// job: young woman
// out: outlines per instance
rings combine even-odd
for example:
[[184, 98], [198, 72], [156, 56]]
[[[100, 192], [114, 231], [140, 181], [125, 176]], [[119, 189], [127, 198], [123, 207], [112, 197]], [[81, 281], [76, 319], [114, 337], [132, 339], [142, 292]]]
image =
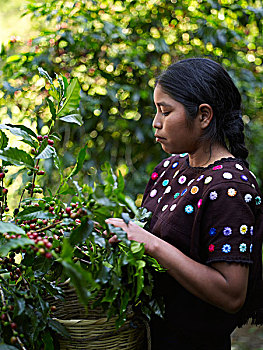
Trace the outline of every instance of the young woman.
[[[107, 223], [120, 227], [127, 232], [129, 239], [145, 243], [145, 250], [167, 269], [167, 273], [160, 273], [156, 278], [156, 292], [163, 296], [166, 308], [164, 320], [155, 317], [151, 320], [152, 350], [231, 350], [230, 335], [237, 325], [243, 325], [251, 315], [257, 322], [260, 315], [255, 311], [261, 303], [260, 291], [262, 258], [261, 253], [263, 230], [263, 217], [261, 197], [255, 177], [248, 169], [247, 158], [248, 152], [244, 143], [243, 124], [241, 112], [241, 96], [227, 72], [218, 64], [212, 60], [201, 58], [181, 60], [172, 65], [158, 78], [154, 92], [154, 100], [156, 107], [156, 114], [153, 122], [156, 140], [166, 152], [173, 155], [163, 161], [155, 168], [144, 194], [143, 206], [153, 213], [149, 232], [130, 222], [128, 226], [119, 218], [106, 219]], [[117, 238], [113, 236], [109, 241], [116, 242]]]

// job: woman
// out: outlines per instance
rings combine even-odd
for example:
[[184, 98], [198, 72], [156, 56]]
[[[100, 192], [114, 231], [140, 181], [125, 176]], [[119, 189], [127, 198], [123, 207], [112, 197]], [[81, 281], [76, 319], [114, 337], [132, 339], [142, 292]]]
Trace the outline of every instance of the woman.
[[[172, 65], [158, 78], [154, 92], [154, 100], [157, 111], [153, 122], [156, 140], [166, 152], [173, 155], [163, 161], [156, 167], [146, 188], [142, 205], [153, 213], [149, 232], [131, 222], [128, 226], [120, 219], [114, 218], [105, 221], [109, 224], [120, 227], [126, 231], [129, 239], [144, 243], [146, 251], [167, 269], [167, 273], [156, 275], [156, 289], [164, 298], [166, 308], [164, 320], [155, 317], [151, 320], [152, 342], [152, 349], [201, 350], [231, 350], [230, 335], [237, 325], [242, 325], [254, 312], [253, 317], [260, 317], [255, 312], [261, 300], [257, 295], [261, 277], [261, 253], [263, 225], [261, 197], [255, 177], [248, 169], [247, 158], [248, 152], [244, 144], [243, 123], [241, 113], [241, 97], [236, 87], [228, 74], [220, 65], [209, 59], [195, 58], [180, 61]], [[113, 236], [109, 242], [116, 242], [117, 238]]]

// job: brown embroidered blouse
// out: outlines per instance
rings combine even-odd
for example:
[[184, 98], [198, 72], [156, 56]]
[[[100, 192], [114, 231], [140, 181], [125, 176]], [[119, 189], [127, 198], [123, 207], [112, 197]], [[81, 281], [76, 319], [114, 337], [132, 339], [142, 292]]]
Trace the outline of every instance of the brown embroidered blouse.
[[[194, 168], [190, 166], [187, 154], [172, 156], [164, 160], [156, 167], [146, 188], [143, 201], [143, 206], [153, 213], [150, 225], [150, 231], [181, 250], [184, 254], [201, 263], [208, 265], [217, 261], [235, 262], [249, 264], [250, 268], [247, 302], [241, 311], [236, 314], [229, 314], [199, 299], [187, 291], [166, 273], [157, 275], [157, 292], [164, 296], [166, 308], [165, 322], [171, 331], [181, 332], [187, 336], [196, 337], [226, 335], [231, 333], [236, 326], [245, 322], [257, 306], [251, 304], [251, 300], [256, 301], [254, 297], [256, 291], [261, 280], [261, 253], [263, 229], [263, 215], [261, 195], [254, 175], [246, 167], [242, 161], [234, 158], [223, 159], [206, 168]], [[260, 304], [260, 300], [255, 304]]]

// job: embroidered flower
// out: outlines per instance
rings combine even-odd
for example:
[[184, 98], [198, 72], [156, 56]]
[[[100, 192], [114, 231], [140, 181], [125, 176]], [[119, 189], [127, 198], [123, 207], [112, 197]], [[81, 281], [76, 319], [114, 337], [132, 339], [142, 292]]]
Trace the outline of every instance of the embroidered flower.
[[203, 173], [202, 175], [200, 175], [197, 179], [197, 181], [199, 181], [203, 179], [204, 177]]
[[187, 189], [184, 189], [181, 194], [182, 197], [187, 191]]
[[196, 186], [193, 186], [190, 191], [192, 195], [193, 194], [196, 194], [199, 190], [200, 189]]
[[162, 184], [163, 186], [167, 186], [169, 184], [169, 180], [167, 179], [163, 181]]
[[258, 195], [255, 199], [256, 205], [260, 205], [261, 203], [261, 197], [259, 196]]
[[246, 194], [244, 197], [245, 202], [248, 203], [252, 200], [252, 195], [250, 194]]
[[229, 227], [225, 227], [223, 231], [223, 234], [226, 236], [228, 236], [232, 234], [232, 229]]
[[159, 176], [157, 172], [153, 172], [151, 176], [152, 180], [156, 180], [158, 177]]
[[237, 194], [237, 191], [233, 188], [229, 188], [227, 192], [228, 196], [233, 197]]
[[158, 202], [159, 204], [162, 198], [161, 196], [158, 200]]
[[198, 208], [200, 208], [202, 204], [202, 199], [200, 199], [197, 204]]
[[238, 170], [242, 171], [243, 169], [243, 168], [240, 164], [236, 163], [238, 164], [235, 164], [235, 166]]
[[176, 170], [173, 176], [174, 179], [177, 175], [178, 175], [179, 171], [178, 169], [177, 172]]
[[209, 252], [214, 252], [215, 246], [216, 245], [210, 244], [208, 248], [209, 250]]
[[240, 176], [242, 180], [247, 182], [248, 180], [247, 176], [243, 175]]
[[222, 252], [225, 253], [229, 253], [231, 250], [231, 246], [228, 244], [224, 244], [222, 248]]
[[167, 209], [168, 205], [164, 205], [162, 209], [162, 211], [165, 211]]
[[185, 207], [185, 211], [188, 215], [189, 214], [193, 213], [194, 209], [192, 205], [188, 205]]
[[175, 199], [179, 197], [180, 195], [180, 193], [178, 191], [176, 194], [175, 192], [174, 199]]
[[254, 188], [255, 188], [255, 186], [252, 182], [251, 186]]
[[213, 200], [217, 199], [218, 195], [216, 191], [212, 191], [209, 196], [211, 200]]
[[246, 234], [248, 229], [247, 225], [241, 225], [240, 229], [240, 233], [242, 234]]
[[211, 177], [213, 176], [210, 176], [206, 177], [206, 179], [204, 181], [205, 184], [207, 184], [211, 182], [213, 178]]
[[180, 184], [184, 184], [186, 180], [186, 176], [182, 175], [178, 180], [178, 181]]
[[150, 197], [152, 198], [156, 196], [157, 192], [156, 188], [155, 190], [154, 188], [150, 193]]
[[240, 253], [241, 252], [245, 252], [247, 249], [247, 245], [245, 243], [241, 243], [239, 246]]
[[252, 176], [256, 179], [256, 178], [255, 174], [251, 171], [249, 171]]
[[253, 244], [250, 244], [250, 253], [252, 253]]
[[215, 166], [211, 169], [214, 170], [219, 170], [223, 168], [223, 165], [216, 165], [218, 166]]
[[233, 175], [229, 172], [224, 172], [222, 176], [223, 176], [224, 179], [232, 179]]
[[166, 171], [163, 171], [161, 175], [159, 176], [162, 177], [163, 177]]
[[188, 155], [188, 153], [183, 153], [179, 155], [181, 158], [182, 158]]
[[170, 162], [171, 161], [167, 160], [163, 163], [163, 167], [168, 167], [170, 163]]
[[173, 162], [172, 168], [176, 168], [178, 166], [179, 162], [175, 162], [174, 164]]
[[165, 190], [164, 194], [170, 193], [171, 189], [172, 189], [171, 186], [167, 186], [167, 188]]
[[177, 204], [173, 204], [170, 208], [170, 211], [172, 211], [176, 208]]
[[254, 231], [254, 229], [252, 225], [250, 228], [250, 234], [253, 235]]
[[209, 234], [211, 236], [212, 236], [216, 234], [216, 229], [212, 227], [211, 229], [210, 227]]

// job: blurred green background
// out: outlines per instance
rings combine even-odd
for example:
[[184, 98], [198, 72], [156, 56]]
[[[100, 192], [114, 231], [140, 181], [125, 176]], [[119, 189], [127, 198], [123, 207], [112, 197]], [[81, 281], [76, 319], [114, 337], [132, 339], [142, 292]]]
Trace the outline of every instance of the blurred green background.
[[[241, 92], [243, 100], [243, 117], [246, 129], [246, 139], [250, 153], [249, 160], [251, 170], [255, 173], [262, 189], [263, 183], [263, 127], [263, 78], [263, 5], [261, 0], [159, 0], [95, 1], [47, 0], [43, 1], [1, 0], [0, 29], [0, 117], [1, 123], [9, 122], [23, 124], [32, 128], [38, 133], [44, 135], [47, 131], [46, 123], [49, 117], [45, 99], [49, 86], [38, 74], [37, 67], [42, 66], [53, 78], [57, 73], [70, 77], [78, 77], [82, 87], [80, 110], [84, 120], [84, 126], [71, 126], [58, 122], [55, 129], [62, 135], [62, 140], [57, 146], [59, 155], [69, 173], [80, 150], [87, 143], [88, 149], [83, 171], [79, 176], [79, 181], [91, 183], [94, 175], [99, 175], [101, 164], [107, 159], [116, 171], [120, 169], [126, 180], [126, 190], [140, 206], [143, 191], [153, 167], [165, 156], [159, 144], [155, 144], [151, 125], [155, 110], [152, 97], [155, 78], [162, 70], [178, 59], [201, 56], [211, 58], [219, 62], [227, 69]], [[11, 172], [7, 180], [15, 192], [28, 180], [26, 174]], [[51, 160], [46, 160], [44, 166], [49, 175], [47, 179], [49, 188], [56, 185], [59, 176]], [[258, 334], [250, 330], [246, 335], [251, 337], [245, 342], [235, 341], [234, 350], [263, 348], [249, 341]]]

